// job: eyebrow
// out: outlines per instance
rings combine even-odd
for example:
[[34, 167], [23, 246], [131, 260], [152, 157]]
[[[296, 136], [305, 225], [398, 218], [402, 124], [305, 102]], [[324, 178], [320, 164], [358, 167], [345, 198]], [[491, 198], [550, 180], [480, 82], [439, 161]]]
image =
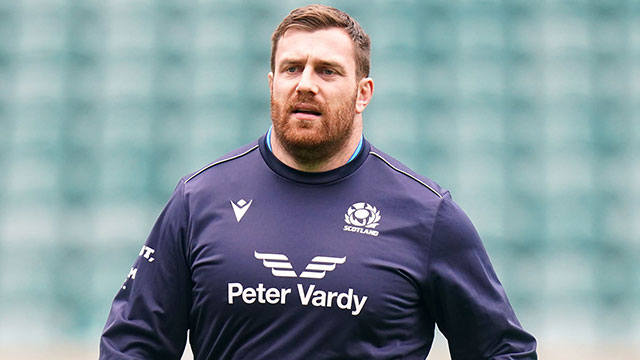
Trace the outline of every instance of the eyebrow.
[[[313, 64], [315, 66], [330, 67], [334, 68], [340, 72], [345, 73], [346, 71], [344, 66], [337, 61], [325, 60], [314, 61]], [[305, 63], [306, 61], [301, 59], [293, 58], [285, 58], [280, 61], [280, 68], [285, 65]]]

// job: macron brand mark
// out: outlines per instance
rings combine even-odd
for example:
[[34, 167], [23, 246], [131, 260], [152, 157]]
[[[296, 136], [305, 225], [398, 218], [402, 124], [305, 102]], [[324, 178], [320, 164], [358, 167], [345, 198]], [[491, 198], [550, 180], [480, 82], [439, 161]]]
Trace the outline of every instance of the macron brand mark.
[[349, 207], [344, 217], [344, 221], [348, 225], [344, 225], [343, 231], [355, 232], [373, 236], [378, 236], [380, 232], [375, 230], [381, 219], [380, 211], [374, 206], [370, 204], [362, 202], [358, 202]]
[[[334, 307], [344, 310], [349, 310], [353, 316], [359, 315], [364, 307], [368, 297], [355, 294], [354, 289], [348, 288], [346, 292], [329, 291], [317, 288], [315, 284], [305, 285], [297, 283], [295, 288], [285, 288], [267, 287], [261, 282], [255, 287], [246, 287], [240, 282], [228, 283], [227, 294], [227, 304], [232, 305], [239, 302], [249, 305], [254, 304], [282, 305], [287, 303], [288, 295], [297, 294], [300, 306], [309, 306], [329, 308]], [[260, 253], [254, 250], [254, 257], [262, 262], [263, 266], [271, 270], [272, 275], [276, 277], [293, 278], [302, 278], [319, 280], [324, 278], [327, 272], [335, 271], [337, 265], [346, 263], [346, 257], [315, 256], [302, 272], [298, 275], [294, 270], [289, 258], [285, 254], [269, 253]]]
[[251, 206], [253, 199], [251, 200], [247, 203], [245, 199], [241, 199], [236, 203], [230, 201], [236, 218], [239, 223], [243, 217], [246, 213], [250, 206]]

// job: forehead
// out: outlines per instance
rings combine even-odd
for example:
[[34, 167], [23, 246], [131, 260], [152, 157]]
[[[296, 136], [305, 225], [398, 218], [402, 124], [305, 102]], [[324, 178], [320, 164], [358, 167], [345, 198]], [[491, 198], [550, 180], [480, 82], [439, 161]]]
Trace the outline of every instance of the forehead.
[[352, 66], [355, 70], [355, 56], [354, 45], [352, 40], [345, 30], [338, 28], [330, 28], [313, 31], [309, 31], [293, 28], [286, 31], [279, 40], [275, 59], [277, 64], [284, 59], [308, 59], [339, 62], [347, 66]]

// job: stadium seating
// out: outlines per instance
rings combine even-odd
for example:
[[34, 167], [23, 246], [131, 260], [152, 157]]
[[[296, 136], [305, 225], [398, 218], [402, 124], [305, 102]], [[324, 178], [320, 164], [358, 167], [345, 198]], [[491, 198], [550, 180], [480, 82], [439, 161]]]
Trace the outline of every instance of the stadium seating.
[[[350, 1], [333, 3], [354, 15], [373, 38], [372, 75], [376, 82], [374, 101], [365, 113], [365, 134], [374, 144], [448, 188], [476, 224], [521, 321], [539, 337], [559, 339], [583, 336], [584, 342], [611, 339], [636, 342], [640, 335], [640, 62], [640, 4], [635, 1], [497, 1], [411, 1]], [[0, 183], [3, 187], [0, 203], [0, 346], [22, 341], [20, 333], [29, 333], [32, 341], [49, 342], [72, 338], [96, 344], [112, 298], [124, 279], [153, 222], [180, 177], [265, 133], [270, 123], [267, 81], [271, 31], [290, 9], [307, 2], [218, 1], [42, 1], [0, 2]]]

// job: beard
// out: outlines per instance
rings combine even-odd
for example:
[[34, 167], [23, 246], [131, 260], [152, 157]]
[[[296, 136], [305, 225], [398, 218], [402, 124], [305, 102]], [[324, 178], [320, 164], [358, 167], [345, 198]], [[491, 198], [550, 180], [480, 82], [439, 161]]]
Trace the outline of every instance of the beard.
[[[352, 98], [338, 103], [322, 105], [316, 102], [312, 95], [299, 94], [284, 102], [280, 102], [271, 97], [271, 114], [275, 136], [289, 154], [300, 163], [309, 164], [317, 164], [330, 158], [344, 148], [353, 133], [357, 90], [354, 91]], [[298, 103], [310, 104], [317, 108], [321, 115], [317, 120], [303, 120], [293, 117], [293, 111]]]

